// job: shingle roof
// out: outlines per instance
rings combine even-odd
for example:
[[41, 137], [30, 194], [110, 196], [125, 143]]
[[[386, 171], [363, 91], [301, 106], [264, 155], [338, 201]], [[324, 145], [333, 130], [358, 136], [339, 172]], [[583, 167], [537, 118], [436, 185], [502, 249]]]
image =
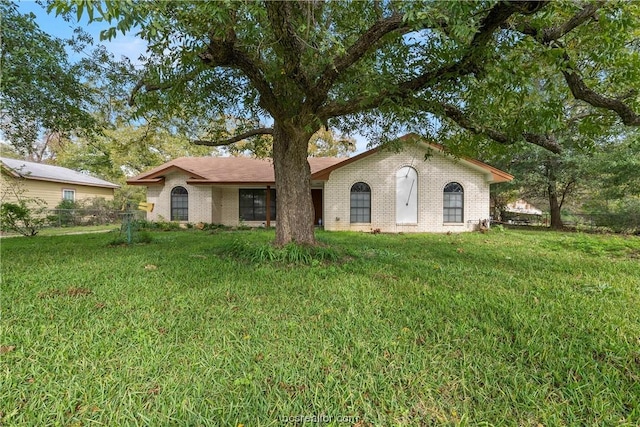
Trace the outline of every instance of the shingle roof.
[[[191, 178], [186, 181], [190, 184], [246, 184], [250, 183], [263, 184], [273, 184], [275, 180], [273, 165], [271, 160], [240, 157], [182, 157], [164, 164], [128, 180], [127, 184], [138, 185], [146, 185], [162, 182], [166, 174], [177, 170], [188, 173]], [[374, 148], [351, 158], [317, 157], [308, 158], [311, 171], [311, 178], [315, 180], [328, 180], [330, 173], [334, 170], [379, 152], [380, 148]], [[494, 183], [511, 181], [514, 176], [477, 160], [461, 156], [460, 160], [464, 161], [469, 166], [490, 175], [490, 182]], [[415, 134], [408, 134], [399, 139], [406, 141], [417, 139], [427, 146], [444, 153], [444, 146], [427, 142]]]
[[[243, 183], [275, 183], [275, 178], [272, 160], [241, 157], [182, 157], [164, 164], [128, 180], [128, 184], [147, 184], [161, 181], [162, 177], [173, 170], [180, 170], [188, 173], [192, 178], [187, 182], [195, 184], [202, 183], [238, 184]], [[308, 160], [312, 174], [346, 160], [346, 158], [324, 157], [308, 158]]]
[[77, 184], [96, 187], [119, 188], [119, 185], [88, 175], [67, 168], [7, 158], [0, 158], [0, 162], [3, 168], [7, 168], [12, 174], [27, 179], [65, 183]]

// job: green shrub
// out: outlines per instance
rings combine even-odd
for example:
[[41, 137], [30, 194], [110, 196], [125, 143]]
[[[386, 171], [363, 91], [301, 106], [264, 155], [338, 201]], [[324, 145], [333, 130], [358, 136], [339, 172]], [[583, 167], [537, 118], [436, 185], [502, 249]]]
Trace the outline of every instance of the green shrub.
[[137, 221], [137, 225], [139, 229], [144, 230], [151, 230], [158, 229], [157, 225], [155, 222], [149, 221], [145, 219], [141, 219]]
[[231, 227], [221, 224], [217, 224], [213, 223], [209, 224], [208, 223], [204, 223], [201, 229], [204, 230], [213, 232], [220, 231], [227, 231], [231, 229]]
[[627, 197], [626, 199], [605, 203], [600, 203], [587, 207], [587, 214], [584, 216], [587, 223], [583, 225], [582, 229], [588, 229], [593, 232], [602, 232], [600, 233], [612, 232], [628, 234], [640, 234], [640, 198], [636, 197]]
[[22, 199], [14, 203], [2, 203], [0, 210], [0, 226], [3, 231], [13, 231], [25, 236], [33, 236], [37, 235], [39, 231], [45, 224], [46, 220], [43, 216], [45, 209], [44, 202], [37, 199]]
[[82, 207], [79, 203], [72, 200], [62, 200], [55, 208], [52, 214], [47, 217], [48, 222], [53, 226], [63, 227], [79, 225], [80, 221], [76, 216], [76, 211]]
[[180, 223], [173, 221], [168, 222], [164, 221], [161, 221], [156, 223], [159, 230], [164, 231], [176, 231], [181, 229], [180, 224]]

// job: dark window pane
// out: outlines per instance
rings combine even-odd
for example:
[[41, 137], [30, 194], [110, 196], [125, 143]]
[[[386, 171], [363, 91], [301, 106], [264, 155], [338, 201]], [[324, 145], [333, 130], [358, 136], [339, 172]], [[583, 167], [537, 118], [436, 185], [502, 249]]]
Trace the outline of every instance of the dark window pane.
[[350, 200], [350, 223], [371, 223], [371, 190], [368, 184], [362, 182], [358, 182], [351, 187]]
[[171, 192], [171, 221], [188, 221], [188, 194], [187, 190], [183, 187], [174, 187]]
[[453, 182], [446, 185], [443, 192], [443, 222], [462, 223], [463, 221], [464, 195], [462, 186], [458, 183]]
[[[239, 215], [241, 220], [250, 221], [265, 221], [267, 205], [266, 200], [266, 189], [239, 189]], [[270, 189], [270, 220], [276, 220], [276, 194], [275, 189]]]

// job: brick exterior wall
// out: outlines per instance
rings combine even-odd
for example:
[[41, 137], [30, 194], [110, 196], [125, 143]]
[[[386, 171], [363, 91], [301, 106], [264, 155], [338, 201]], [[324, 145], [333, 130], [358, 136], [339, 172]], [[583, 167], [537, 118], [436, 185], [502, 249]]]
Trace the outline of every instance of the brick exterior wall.
[[147, 219], [151, 221], [157, 221], [162, 220], [169, 221], [171, 218], [171, 190], [177, 186], [182, 186], [188, 191], [188, 222], [193, 223], [201, 222], [212, 223], [215, 216], [216, 212], [213, 208], [215, 204], [213, 196], [215, 192], [210, 186], [197, 186], [186, 184], [187, 176], [176, 172], [168, 174], [165, 178], [164, 185], [155, 185], [147, 187], [147, 202], [154, 203], [155, 205], [153, 212], [147, 213]]
[[[429, 160], [424, 160], [425, 150], [418, 148], [404, 150], [399, 153], [384, 151], [376, 153], [338, 169], [332, 172], [324, 188], [324, 225], [327, 230], [371, 231], [378, 229], [383, 232], [458, 232], [474, 230], [479, 219], [489, 219], [489, 186], [487, 174], [451, 157], [446, 156], [434, 151]], [[396, 172], [404, 166], [413, 167], [417, 173], [417, 190], [418, 220], [416, 224], [396, 224]], [[363, 224], [351, 224], [350, 219], [350, 189], [355, 182], [365, 182], [371, 187], [371, 223]], [[447, 224], [443, 222], [443, 189], [448, 182], [458, 182], [464, 188], [464, 218], [462, 224]]]
[[[475, 166], [434, 151], [429, 160], [424, 160], [425, 149], [415, 148], [396, 153], [383, 151], [373, 154], [333, 171], [324, 186], [323, 199], [324, 212], [322, 218], [325, 229], [330, 230], [370, 231], [378, 229], [383, 232], [461, 232], [476, 229], [479, 220], [489, 219], [489, 173]], [[235, 227], [239, 222], [239, 188], [261, 188], [253, 185], [235, 186], [195, 186], [186, 184], [187, 175], [172, 173], [166, 176], [164, 185], [151, 186], [147, 187], [147, 201], [155, 204], [154, 211], [146, 215], [149, 220], [170, 220], [170, 210], [171, 190], [178, 185], [187, 189], [189, 196], [189, 222], [218, 223]], [[417, 173], [417, 188], [412, 189], [417, 193], [418, 222], [414, 224], [396, 224], [396, 172], [404, 166], [413, 167]], [[371, 187], [371, 223], [353, 225], [350, 220], [350, 189], [355, 182], [365, 182]], [[443, 188], [450, 182], [458, 182], [464, 188], [464, 218], [462, 223], [443, 223]], [[264, 221], [246, 222], [249, 226], [264, 226]]]
[[[188, 192], [188, 223], [195, 223], [200, 222], [222, 224], [236, 227], [239, 223], [239, 188], [261, 188], [257, 186], [220, 186], [190, 185], [186, 183], [188, 176], [175, 172], [165, 176], [164, 185], [151, 185], [147, 187], [147, 197], [146, 201], [155, 204], [153, 212], [147, 213], [147, 219], [151, 221], [169, 221], [171, 217], [171, 190], [177, 186], [183, 186]], [[254, 227], [263, 225], [264, 221], [247, 221], [246, 225]], [[275, 226], [275, 221], [272, 221], [272, 226]]]

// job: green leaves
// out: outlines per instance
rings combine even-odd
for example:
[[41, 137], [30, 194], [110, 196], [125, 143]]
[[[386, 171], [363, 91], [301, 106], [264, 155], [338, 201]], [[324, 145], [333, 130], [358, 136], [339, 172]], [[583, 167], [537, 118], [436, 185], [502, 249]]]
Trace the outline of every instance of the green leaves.
[[0, 129], [7, 140], [24, 153], [30, 152], [32, 145], [45, 131], [65, 133], [81, 129], [87, 132], [95, 130], [96, 122], [88, 110], [92, 97], [90, 89], [82, 83], [78, 69], [69, 63], [64, 41], [52, 37], [41, 31], [35, 22], [33, 15], [23, 15], [18, 12], [16, 6], [5, 1], [1, 1], [0, 6], [3, 22], [1, 27], [2, 37], [2, 77], [0, 84], [3, 119], [0, 123]]

